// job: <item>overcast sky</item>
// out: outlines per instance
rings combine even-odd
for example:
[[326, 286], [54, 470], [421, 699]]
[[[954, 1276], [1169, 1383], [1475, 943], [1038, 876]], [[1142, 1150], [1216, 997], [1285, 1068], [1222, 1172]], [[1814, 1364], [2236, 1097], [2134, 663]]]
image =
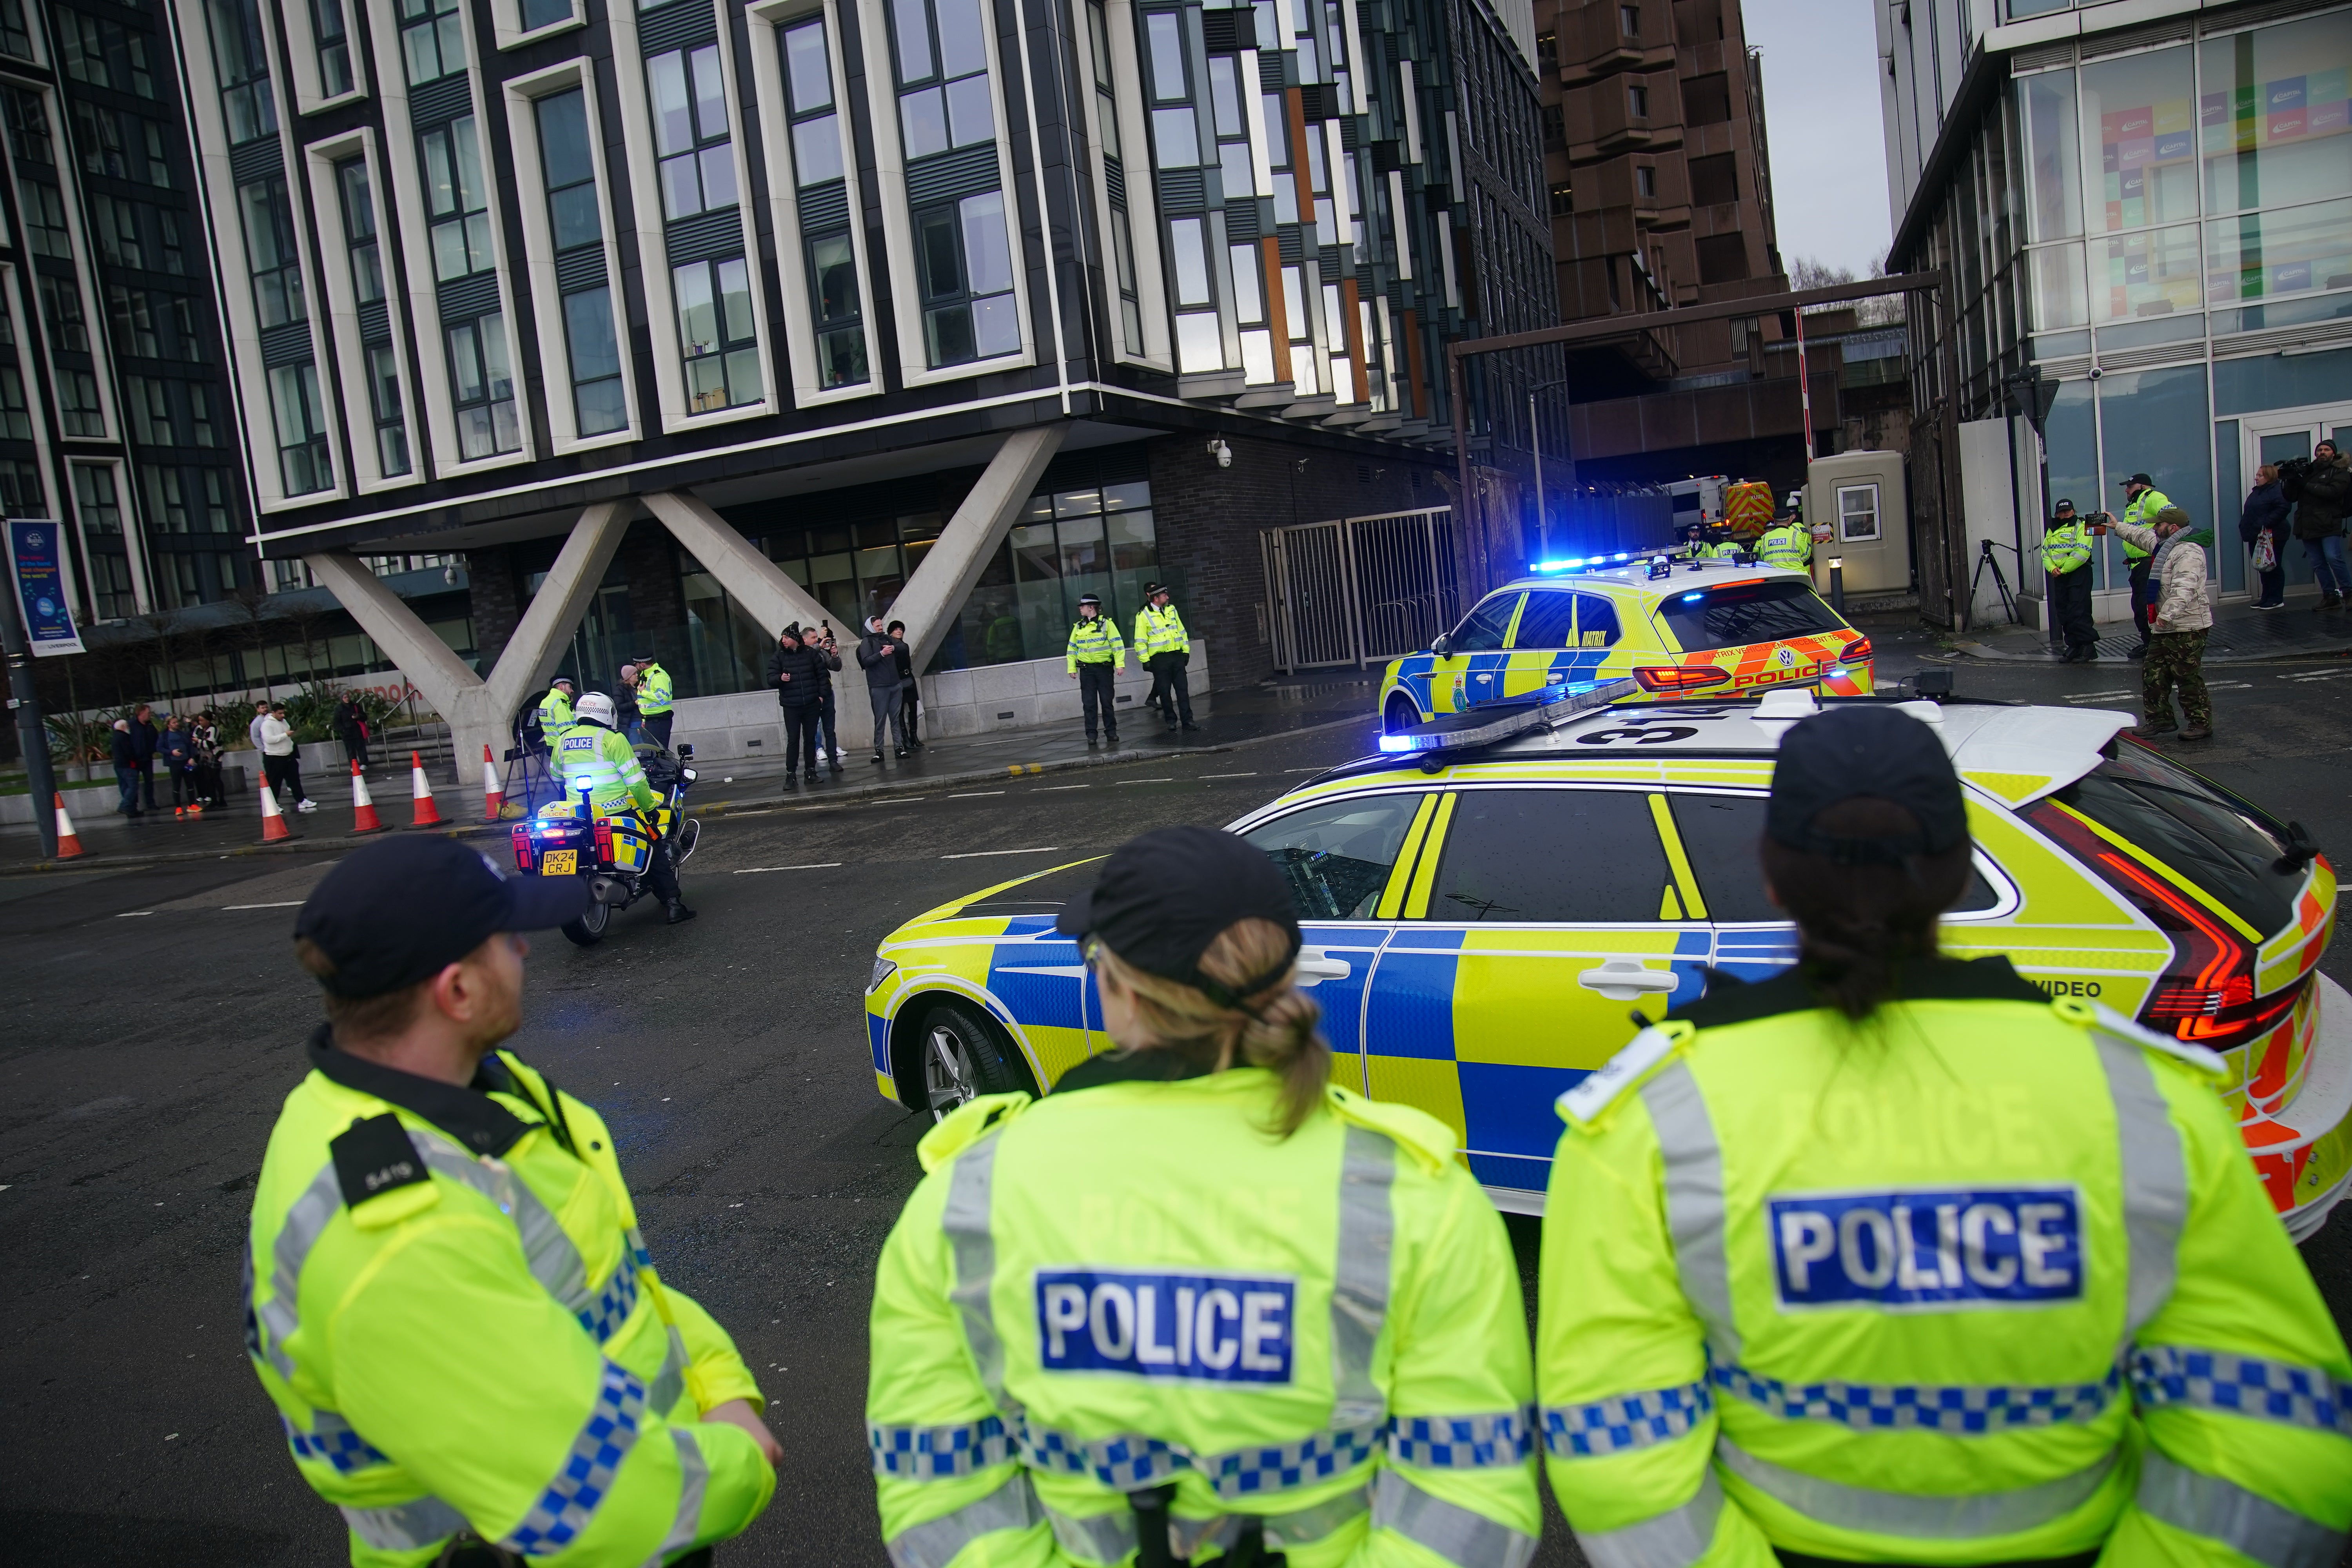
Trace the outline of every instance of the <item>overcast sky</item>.
[[1742, 12], [1748, 39], [1761, 54], [1779, 245], [1786, 266], [1805, 256], [1862, 274], [1891, 238], [1873, 0], [1743, 0]]

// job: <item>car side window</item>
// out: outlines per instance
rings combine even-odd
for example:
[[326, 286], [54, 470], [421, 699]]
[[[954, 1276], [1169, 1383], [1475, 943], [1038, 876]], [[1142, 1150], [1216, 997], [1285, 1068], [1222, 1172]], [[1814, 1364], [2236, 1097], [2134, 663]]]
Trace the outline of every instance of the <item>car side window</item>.
[[1500, 651], [1504, 647], [1505, 638], [1521, 595], [1508, 593], [1494, 596], [1476, 606], [1450, 637], [1451, 651], [1455, 654]]
[[1268, 854], [1289, 882], [1301, 917], [1309, 921], [1369, 919], [1391, 872], [1423, 795], [1415, 791], [1318, 803], [1248, 831], [1241, 837]]
[[[1770, 901], [1759, 858], [1759, 846], [1766, 818], [1767, 800], [1765, 796], [1677, 793], [1669, 795], [1676, 828], [1696, 875], [1711, 921], [1722, 923], [1788, 923], [1791, 918]], [[1948, 913], [1961, 914], [1996, 908], [2000, 897], [1979, 868], [1973, 871], [1969, 888]]]
[[1658, 920], [1671, 876], [1645, 794], [1629, 790], [1464, 790], [1455, 804], [1426, 917], [1444, 922], [1651, 922]]
[[1516, 649], [1558, 649], [1577, 647], [1574, 633], [1575, 607], [1579, 595], [1563, 593], [1537, 591], [1529, 594], [1512, 642]]
[[1615, 601], [1601, 595], [1580, 593], [1574, 595], [1576, 601], [1578, 646], [1586, 648], [1608, 648], [1616, 646], [1622, 634]]

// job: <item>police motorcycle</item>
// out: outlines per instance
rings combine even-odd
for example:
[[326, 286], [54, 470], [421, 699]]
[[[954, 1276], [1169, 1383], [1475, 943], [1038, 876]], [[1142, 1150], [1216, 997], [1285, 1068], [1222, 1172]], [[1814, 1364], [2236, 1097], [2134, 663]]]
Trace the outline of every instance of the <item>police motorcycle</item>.
[[593, 811], [585, 788], [545, 804], [511, 831], [516, 867], [520, 874], [548, 876], [579, 875], [588, 879], [592, 902], [583, 915], [560, 928], [568, 940], [584, 948], [602, 941], [614, 915], [652, 893], [649, 874], [661, 846], [671, 845], [675, 868], [682, 868], [698, 846], [700, 823], [684, 816], [685, 797], [697, 778], [691, 744], [680, 743], [674, 753], [646, 743], [635, 748], [647, 783], [662, 797], [648, 822], [633, 813], [599, 819]]

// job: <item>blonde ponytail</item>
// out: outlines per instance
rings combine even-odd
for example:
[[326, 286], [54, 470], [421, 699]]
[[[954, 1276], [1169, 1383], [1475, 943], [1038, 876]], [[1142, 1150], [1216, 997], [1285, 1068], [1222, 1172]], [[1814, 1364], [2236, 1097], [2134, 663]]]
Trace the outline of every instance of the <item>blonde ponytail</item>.
[[[1105, 980], [1114, 980], [1135, 996], [1137, 1018], [1150, 1037], [1135, 1048], [1171, 1050], [1196, 1067], [1212, 1071], [1241, 1062], [1272, 1070], [1283, 1084], [1276, 1129], [1284, 1138], [1296, 1131], [1320, 1101], [1329, 1075], [1329, 1049], [1318, 1030], [1320, 1007], [1296, 986], [1296, 962], [1285, 965], [1276, 981], [1250, 994], [1237, 996], [1235, 1007], [1223, 1007], [1198, 988], [1140, 971], [1097, 941], [1093, 954]], [[1197, 963], [1202, 975], [1222, 988], [1244, 984], [1283, 963], [1290, 934], [1272, 921], [1252, 918], [1234, 922], [1212, 941]]]

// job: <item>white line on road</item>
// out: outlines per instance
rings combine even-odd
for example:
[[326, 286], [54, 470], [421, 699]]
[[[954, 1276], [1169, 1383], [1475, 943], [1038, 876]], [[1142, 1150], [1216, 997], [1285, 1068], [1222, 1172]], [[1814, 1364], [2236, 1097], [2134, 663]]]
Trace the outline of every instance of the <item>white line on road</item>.
[[950, 795], [943, 797], [949, 799], [961, 799], [981, 798], [1003, 795], [1005, 791], [996, 791]]
[[305, 900], [291, 900], [287, 901], [231, 906], [222, 906], [224, 911], [247, 910], [289, 908], [299, 908]]
[[1059, 786], [1041, 786], [1031, 793], [1050, 793], [1059, 791], [1091, 788], [1091, 784], [1081, 784]]
[[1255, 772], [1238, 772], [1197, 776], [1201, 780], [1239, 778], [1258, 776]]
[[2081, 701], [2096, 700], [2133, 695], [2133, 691], [2128, 689], [2123, 689], [2085, 693], [2073, 693], [2064, 695], [2063, 700], [2070, 701]]
[[898, 796], [888, 796], [868, 802], [874, 805], [892, 805], [929, 799], [934, 797], [921, 795], [912, 796], [897, 795]]
[[781, 867], [737, 868], [732, 874], [740, 875], [820, 868], [835, 868], [844, 863], [829, 862]]
[[951, 859], [1052, 852], [1058, 850], [1060, 847], [1048, 846], [1025, 848], [975, 852], [943, 855], [941, 858]]
[[1114, 781], [1117, 785], [1126, 785], [1150, 783], [1174, 782], [1172, 777], [1158, 777], [1154, 778], [1134, 779]]
[[119, 913], [116, 918], [139, 918], [152, 915], [157, 911], [151, 910], [128, 911]]
[[2209, 689], [2250, 689], [2252, 683], [2242, 681], [2216, 681], [2208, 683]]
[[772, 814], [780, 808], [771, 807], [749, 811], [729, 811], [724, 814], [726, 820], [733, 820]]
[[1312, 772], [1319, 773], [1330, 771], [1328, 767], [1317, 766], [1289, 768], [1282, 771], [1286, 773], [1292, 773]]

